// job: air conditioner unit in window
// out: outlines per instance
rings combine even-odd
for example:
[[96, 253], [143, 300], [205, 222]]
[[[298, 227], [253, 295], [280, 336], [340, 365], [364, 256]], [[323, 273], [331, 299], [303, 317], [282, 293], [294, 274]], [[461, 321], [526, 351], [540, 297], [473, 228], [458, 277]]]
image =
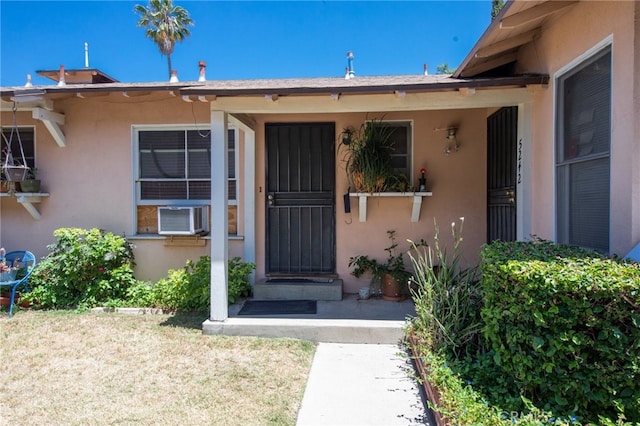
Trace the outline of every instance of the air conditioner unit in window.
[[206, 233], [208, 222], [207, 211], [207, 206], [164, 206], [158, 208], [158, 233], [161, 235], [194, 235]]

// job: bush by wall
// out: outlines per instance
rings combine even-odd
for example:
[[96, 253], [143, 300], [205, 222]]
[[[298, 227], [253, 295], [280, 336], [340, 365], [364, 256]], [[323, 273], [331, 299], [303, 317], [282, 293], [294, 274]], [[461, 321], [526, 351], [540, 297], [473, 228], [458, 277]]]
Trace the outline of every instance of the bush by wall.
[[504, 374], [495, 374], [491, 379], [499, 384], [511, 386], [538, 406], [555, 413], [572, 414], [584, 421], [599, 422], [602, 416], [613, 419], [623, 416], [632, 421], [640, 422], [640, 265], [607, 258], [594, 252], [541, 241], [530, 242], [494, 243], [482, 249], [482, 285], [485, 297], [482, 312], [485, 336], [490, 346], [492, 361]]
[[[188, 260], [185, 267], [177, 270], [169, 270], [167, 276], [155, 283], [137, 281], [133, 273], [134, 263], [133, 246], [123, 237], [97, 229], [61, 228], [53, 232], [57, 242], [48, 246], [50, 253], [37, 264], [29, 282], [30, 292], [23, 294], [22, 298], [40, 308], [71, 309], [101, 306], [122, 306], [151, 307], [171, 310], [208, 312], [210, 301], [210, 281], [211, 261], [209, 256], [203, 256], [196, 262]], [[228, 302], [233, 304], [239, 297], [250, 295], [251, 289], [248, 277], [255, 268], [254, 264], [244, 262], [236, 256], [228, 261]]]
[[411, 242], [411, 249], [408, 254], [414, 271], [411, 281], [410, 292], [415, 305], [416, 315], [411, 322], [411, 329], [414, 334], [420, 335], [421, 342], [427, 345], [429, 349], [439, 352], [450, 358], [461, 358], [476, 353], [482, 344], [480, 311], [482, 300], [477, 273], [477, 267], [465, 268], [460, 267], [461, 256], [459, 249], [463, 239], [462, 235], [464, 218], [461, 218], [457, 230], [455, 222], [451, 224], [451, 233], [453, 241], [453, 250], [449, 253], [440, 246], [439, 235], [439, 227], [434, 222], [435, 230], [433, 244], [423, 240], [418, 244]]
[[[202, 256], [196, 263], [188, 259], [185, 267], [175, 270], [169, 270], [167, 276], [154, 284], [141, 282], [130, 288], [123, 303], [128, 306], [149, 307], [188, 312], [193, 311], [208, 312], [210, 304], [210, 282], [211, 260], [209, 256]], [[228, 261], [228, 303], [233, 303], [240, 297], [250, 296], [251, 286], [247, 278], [255, 268], [255, 264], [244, 262], [237, 256]]]
[[32, 291], [23, 295], [23, 298], [41, 307], [50, 308], [75, 308], [79, 306], [92, 307], [123, 298], [127, 289], [135, 283], [133, 272], [134, 258], [131, 244], [123, 237], [94, 228], [89, 230], [77, 228], [60, 228], [53, 232], [56, 242], [48, 246], [49, 254], [37, 264], [29, 282]]

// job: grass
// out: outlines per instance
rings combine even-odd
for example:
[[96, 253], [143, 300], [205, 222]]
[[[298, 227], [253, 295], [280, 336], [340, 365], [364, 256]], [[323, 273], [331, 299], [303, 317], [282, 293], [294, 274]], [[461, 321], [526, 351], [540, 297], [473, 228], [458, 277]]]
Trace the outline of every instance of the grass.
[[102, 314], [61, 311], [20, 311], [9, 320], [4, 311], [0, 319], [0, 418], [3, 424], [94, 425], [158, 424], [205, 425], [294, 425], [299, 409], [315, 349], [311, 342], [289, 339], [273, 339], [201, 335], [203, 317], [189, 316]]

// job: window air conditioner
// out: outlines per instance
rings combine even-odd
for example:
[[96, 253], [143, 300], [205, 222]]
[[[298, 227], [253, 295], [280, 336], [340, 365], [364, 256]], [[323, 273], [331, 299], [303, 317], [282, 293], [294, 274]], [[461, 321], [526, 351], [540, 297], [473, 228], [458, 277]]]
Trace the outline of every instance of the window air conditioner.
[[208, 211], [206, 206], [164, 206], [158, 208], [158, 233], [161, 235], [194, 235], [206, 233], [207, 224], [208, 220], [207, 215]]

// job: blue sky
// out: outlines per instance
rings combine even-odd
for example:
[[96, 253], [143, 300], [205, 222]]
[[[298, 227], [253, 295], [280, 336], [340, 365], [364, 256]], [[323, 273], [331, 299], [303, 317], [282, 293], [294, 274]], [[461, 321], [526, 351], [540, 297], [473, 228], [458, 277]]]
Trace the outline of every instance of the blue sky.
[[[191, 37], [176, 45], [172, 61], [181, 81], [196, 80], [198, 76], [198, 60], [207, 62], [207, 79], [233, 79], [343, 76], [346, 63], [346, 52], [350, 50], [355, 54], [354, 67], [357, 75], [398, 75], [422, 73], [424, 63], [429, 64], [430, 73], [435, 73], [437, 65], [447, 62], [452, 68], [458, 66], [490, 22], [491, 1], [412, 1], [408, 2], [322, 1], [255, 2], [237, 1], [173, 1], [186, 8], [195, 22]], [[123, 82], [167, 81], [166, 57], [161, 56], [155, 44], [144, 36], [144, 30], [136, 25], [139, 16], [132, 11], [137, 3], [146, 5], [146, 1], [14, 1], [0, 0], [0, 86], [24, 85], [28, 73], [32, 74], [34, 84], [54, 84], [51, 80], [37, 76], [35, 71], [56, 69], [63, 63], [67, 69], [84, 68], [84, 42], [89, 43], [89, 65]]]

